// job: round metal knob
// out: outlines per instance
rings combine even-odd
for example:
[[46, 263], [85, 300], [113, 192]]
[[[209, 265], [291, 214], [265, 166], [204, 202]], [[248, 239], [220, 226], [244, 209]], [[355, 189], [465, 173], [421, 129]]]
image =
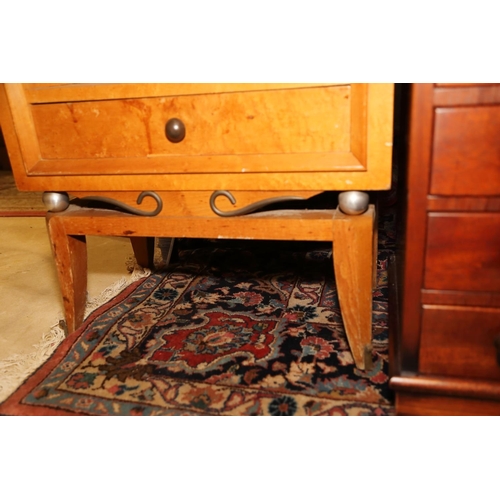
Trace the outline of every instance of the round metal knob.
[[349, 191], [340, 193], [338, 199], [340, 210], [344, 213], [350, 215], [359, 215], [363, 213], [368, 209], [369, 203], [369, 196], [367, 193], [358, 191]]
[[176, 143], [180, 142], [184, 139], [186, 131], [184, 123], [180, 119], [176, 118], [171, 118], [166, 124], [165, 131], [167, 139], [171, 142]]
[[47, 210], [51, 212], [59, 212], [63, 211], [67, 209], [69, 205], [69, 197], [67, 193], [61, 192], [44, 192], [42, 196], [42, 200]]

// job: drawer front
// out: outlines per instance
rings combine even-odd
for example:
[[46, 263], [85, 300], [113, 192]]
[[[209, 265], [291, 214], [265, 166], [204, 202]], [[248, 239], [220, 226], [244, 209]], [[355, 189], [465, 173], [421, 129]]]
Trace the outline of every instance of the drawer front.
[[438, 213], [429, 215], [425, 267], [424, 289], [493, 292], [500, 292], [500, 213], [494, 213], [484, 214], [480, 213], [442, 214]]
[[[136, 191], [153, 189], [169, 191], [202, 190], [332, 191], [349, 190], [387, 190], [391, 184], [394, 84], [342, 84], [185, 84], [50, 85], [42, 88], [13, 84], [0, 84], [0, 120], [5, 130], [17, 185], [24, 190], [49, 191]], [[172, 117], [183, 121], [186, 131], [184, 139], [175, 143], [167, 140], [165, 126]]]
[[419, 372], [426, 374], [456, 376], [470, 378], [500, 379], [500, 367], [498, 363], [494, 339], [500, 335], [500, 309], [424, 305], [423, 309], [419, 367]]
[[500, 105], [488, 106], [452, 108], [439, 108], [435, 109], [431, 185], [431, 194], [440, 195], [500, 195]]
[[470, 87], [481, 87], [499, 85], [496, 83], [461, 83], [455, 82], [453, 83], [437, 83], [436, 82], [435, 87], [440, 88], [440, 87], [447, 88], [454, 88], [459, 87], [457, 88]]
[[[326, 87], [249, 92], [241, 92], [152, 98], [45, 104], [32, 105], [32, 112], [42, 158], [51, 160], [72, 158], [79, 159], [168, 156], [231, 155], [350, 151], [350, 86]], [[170, 118], [179, 118], [187, 130], [182, 142], [172, 143], [166, 137], [165, 126]]]

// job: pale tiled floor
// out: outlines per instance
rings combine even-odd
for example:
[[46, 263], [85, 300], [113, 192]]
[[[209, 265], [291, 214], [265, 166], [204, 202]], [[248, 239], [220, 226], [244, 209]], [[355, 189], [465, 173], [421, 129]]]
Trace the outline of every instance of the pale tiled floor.
[[[17, 355], [28, 356], [33, 352], [34, 346], [51, 327], [63, 318], [61, 298], [49, 242], [43, 217], [0, 217], [0, 362]], [[131, 276], [127, 269], [126, 262], [131, 260], [133, 254], [129, 240], [125, 238], [99, 237], [88, 237], [88, 297], [91, 299], [99, 296], [103, 290], [124, 278], [129, 280]]]

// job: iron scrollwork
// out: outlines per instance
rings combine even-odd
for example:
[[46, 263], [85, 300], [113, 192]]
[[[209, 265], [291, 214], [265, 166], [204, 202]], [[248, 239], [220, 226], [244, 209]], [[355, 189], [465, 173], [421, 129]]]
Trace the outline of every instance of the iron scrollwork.
[[270, 198], [256, 202], [236, 210], [230, 211], [223, 211], [218, 208], [215, 203], [218, 197], [222, 196], [228, 199], [234, 205], [236, 204], [236, 200], [234, 196], [230, 191], [222, 190], [214, 191], [210, 198], [210, 206], [213, 212], [222, 217], [232, 217], [250, 214], [273, 204], [278, 203], [297, 201], [304, 201], [306, 198], [295, 196], [286, 196]]
[[80, 198], [78, 200], [87, 201], [93, 201], [112, 205], [132, 214], [140, 216], [156, 216], [163, 210], [163, 202], [160, 196], [155, 191], [142, 191], [137, 198], [137, 204], [140, 205], [145, 197], [151, 197], [156, 201], [157, 207], [151, 211], [146, 211], [130, 206], [123, 202], [106, 197], [98, 196], [88, 196]]

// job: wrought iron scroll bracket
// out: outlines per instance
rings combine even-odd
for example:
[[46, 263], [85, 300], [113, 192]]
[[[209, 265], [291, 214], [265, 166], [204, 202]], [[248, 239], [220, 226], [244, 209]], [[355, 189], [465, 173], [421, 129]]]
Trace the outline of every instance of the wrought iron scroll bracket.
[[157, 206], [154, 210], [146, 211], [130, 206], [123, 202], [111, 198], [99, 196], [88, 196], [80, 198], [78, 200], [89, 201], [94, 201], [112, 205], [132, 214], [140, 216], [156, 216], [163, 210], [163, 202], [160, 196], [155, 191], [142, 191], [137, 198], [137, 204], [140, 205], [145, 197], [151, 197], [157, 202]]
[[222, 196], [228, 199], [234, 206], [236, 203], [236, 199], [230, 191], [222, 190], [214, 191], [210, 198], [210, 206], [213, 212], [222, 217], [232, 217], [250, 214], [256, 211], [276, 203], [279, 203], [295, 201], [305, 201], [305, 198], [296, 196], [286, 196], [270, 198], [256, 202], [236, 210], [230, 211], [223, 211], [218, 208], [217, 207], [215, 202], [218, 197]]

